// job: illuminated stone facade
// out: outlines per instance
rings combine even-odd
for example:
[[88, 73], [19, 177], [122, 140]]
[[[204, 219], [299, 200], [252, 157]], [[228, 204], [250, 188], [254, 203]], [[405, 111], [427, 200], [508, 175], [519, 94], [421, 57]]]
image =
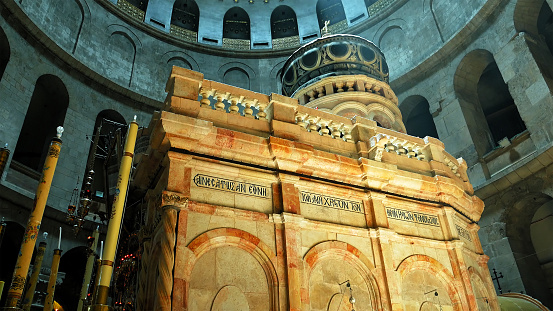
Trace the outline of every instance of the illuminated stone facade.
[[[351, 119], [300, 105], [296, 99], [274, 94], [268, 96], [203, 79], [203, 74], [174, 67], [166, 89], [168, 93], [164, 110], [154, 116], [145, 133], [150, 135], [150, 147], [141, 160], [134, 178], [136, 184], [147, 190], [148, 209], [146, 224], [142, 231], [143, 251], [137, 305], [140, 310], [330, 310], [483, 310], [498, 310], [498, 303], [477, 232], [484, 203], [474, 195], [466, 173], [466, 163], [449, 155], [440, 141], [431, 137], [419, 138], [378, 126], [374, 120], [358, 117]], [[298, 115], [307, 115], [309, 120], [326, 120], [326, 123], [304, 122]], [[225, 101], [228, 110], [214, 108]], [[208, 94], [217, 101], [206, 101]], [[331, 131], [333, 123], [341, 125]], [[207, 95], [198, 102], [199, 94]]]

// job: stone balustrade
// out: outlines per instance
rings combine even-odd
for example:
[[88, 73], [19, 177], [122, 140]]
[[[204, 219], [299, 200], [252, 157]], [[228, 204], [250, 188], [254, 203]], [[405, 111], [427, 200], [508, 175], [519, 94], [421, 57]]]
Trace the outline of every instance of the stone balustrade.
[[336, 76], [329, 80], [320, 81], [306, 87], [298, 92], [294, 97], [298, 98], [300, 105], [307, 105], [317, 99], [333, 94], [347, 92], [363, 92], [377, 95], [389, 100], [397, 106], [398, 102], [397, 96], [394, 93], [386, 83], [361, 75], [346, 75], [342, 76]]
[[[214, 126], [266, 138], [272, 136], [311, 146], [313, 149], [341, 155], [351, 159], [365, 158], [369, 160], [397, 165], [398, 169], [430, 176], [444, 176], [454, 179], [466, 193], [472, 194], [473, 190], [468, 181], [466, 162], [462, 159], [456, 159], [445, 151], [443, 143], [431, 137], [419, 138], [378, 126], [375, 121], [357, 116], [352, 119], [300, 105], [297, 99], [277, 94], [266, 95], [204, 79], [202, 74], [190, 70], [174, 67], [166, 89], [168, 93], [164, 110], [202, 120], [211, 122]], [[336, 91], [341, 87], [346, 93], [352, 86], [346, 81], [343, 85], [338, 83]]]

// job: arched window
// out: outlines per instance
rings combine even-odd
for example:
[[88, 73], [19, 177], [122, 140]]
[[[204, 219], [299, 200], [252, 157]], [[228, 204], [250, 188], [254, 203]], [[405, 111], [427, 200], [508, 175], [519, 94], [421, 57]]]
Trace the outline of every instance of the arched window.
[[130, 4], [145, 12], [148, 6], [148, 1], [150, 0], [127, 0]]
[[0, 81], [2, 78], [3, 74], [5, 70], [10, 57], [10, 48], [9, 43], [7, 37], [2, 29], [0, 27]]
[[250, 40], [250, 20], [248, 15], [246, 11], [241, 8], [237, 7], [233, 7], [227, 11], [224, 17], [223, 24], [223, 38], [236, 39]]
[[59, 272], [65, 272], [65, 277], [60, 285], [56, 287], [55, 296], [55, 300], [66, 310], [76, 310], [79, 302], [81, 286], [82, 286], [83, 280], [85, 273], [88, 256], [88, 247], [80, 246], [69, 250], [62, 255], [59, 264]]
[[506, 137], [510, 139], [526, 129], [513, 100], [491, 53], [485, 50], [474, 50], [464, 57], [457, 68], [454, 78], [454, 86], [465, 119], [477, 153], [481, 157], [497, 146], [499, 141]]
[[17, 162], [37, 172], [41, 170], [52, 137], [56, 136], [56, 128], [64, 123], [64, 121], [69, 102], [69, 96], [66, 88], [64, 84], [58, 77], [51, 75], [43, 75], [37, 80], [19, 137], [16, 146], [13, 157], [13, 161]]
[[198, 6], [194, 0], [177, 0], [174, 4], [171, 19], [171, 24], [190, 30], [196, 32], [198, 31], [199, 17], [199, 10]]
[[502, 77], [496, 63], [492, 61], [484, 70], [478, 82], [477, 89], [479, 101], [489, 127], [493, 140], [496, 144], [503, 138], [510, 139], [527, 129], [519, 114], [517, 108], [505, 82]]
[[316, 11], [320, 30], [325, 26], [325, 21], [330, 21], [329, 26], [340, 22], [346, 20], [345, 12], [341, 0], [319, 0], [316, 5]]
[[285, 5], [280, 5], [274, 9], [271, 15], [271, 29], [272, 39], [275, 39], [293, 36], [298, 36], [298, 28], [296, 15], [292, 8]]
[[249, 76], [246, 71], [240, 68], [235, 67], [226, 71], [224, 75], [224, 80], [223, 82], [227, 84], [245, 89], [249, 89], [250, 87], [250, 80]]
[[[84, 185], [88, 172], [92, 169], [94, 172], [91, 189], [91, 198], [93, 202], [92, 210], [96, 210], [102, 219], [107, 214], [110, 209], [117, 182], [118, 172], [120, 161], [123, 154], [123, 145], [126, 137], [127, 125], [125, 119], [117, 112], [113, 110], [103, 110], [97, 116], [93, 134], [91, 139], [91, 143], [83, 187], [85, 189]], [[97, 140], [97, 146], [94, 145]]]
[[411, 135], [423, 138], [427, 136], [438, 138], [438, 134], [436, 128], [433, 118], [429, 111], [429, 104], [425, 97], [414, 95], [405, 99], [400, 107], [400, 109], [403, 115], [404, 123], [407, 133]]

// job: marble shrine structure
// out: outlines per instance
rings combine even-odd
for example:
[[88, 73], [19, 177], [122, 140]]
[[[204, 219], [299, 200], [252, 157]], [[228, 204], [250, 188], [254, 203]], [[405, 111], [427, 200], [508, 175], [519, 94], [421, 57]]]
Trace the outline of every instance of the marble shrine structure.
[[144, 246], [139, 273], [138, 310], [407, 310], [499, 310], [498, 302], [477, 231], [484, 204], [475, 194], [467, 176], [467, 164], [445, 152], [443, 143], [432, 137], [419, 138], [406, 134], [396, 96], [388, 84], [388, 69], [384, 55], [368, 40], [353, 35], [334, 35], [320, 38], [298, 49], [285, 63], [282, 76], [283, 95], [266, 95], [204, 79], [203, 74], [174, 66], [165, 90], [168, 94], [162, 111], [155, 114], [143, 135], [149, 135], [149, 147], [141, 157], [134, 179], [135, 184], [145, 190], [148, 207], [145, 226], [139, 234]]

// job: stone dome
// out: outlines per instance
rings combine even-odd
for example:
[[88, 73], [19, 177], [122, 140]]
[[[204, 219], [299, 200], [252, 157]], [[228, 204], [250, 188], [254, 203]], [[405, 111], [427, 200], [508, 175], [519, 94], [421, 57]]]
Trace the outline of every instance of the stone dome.
[[358, 36], [346, 34], [339, 34], [319, 38], [303, 46], [297, 50], [288, 58], [283, 67], [282, 72], [282, 93], [287, 96], [292, 96], [297, 90], [329, 76], [350, 75], [365, 75], [386, 83], [389, 83], [389, 72], [387, 63], [384, 55], [381, 51], [375, 44], [368, 40]]

